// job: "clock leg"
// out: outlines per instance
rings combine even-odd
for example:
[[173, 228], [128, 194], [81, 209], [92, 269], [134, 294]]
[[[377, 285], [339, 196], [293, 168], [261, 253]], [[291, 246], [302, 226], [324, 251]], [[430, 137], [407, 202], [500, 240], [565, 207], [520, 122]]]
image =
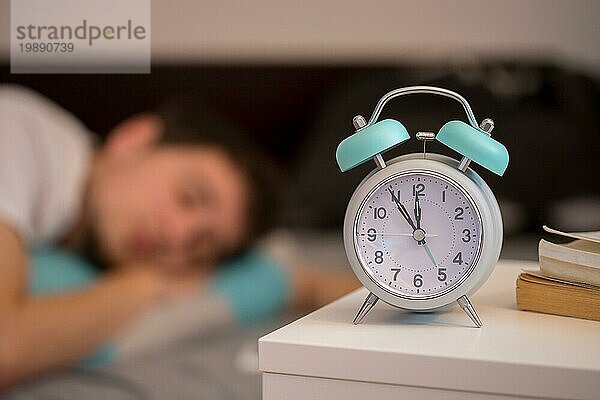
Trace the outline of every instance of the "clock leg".
[[475, 325], [480, 329], [483, 325], [472, 304], [466, 295], [460, 297], [457, 301], [460, 306], [471, 319]]
[[353, 321], [353, 324], [359, 324], [362, 320], [373, 307], [377, 302], [379, 299], [377, 296], [372, 293], [369, 293], [363, 304], [359, 310]]

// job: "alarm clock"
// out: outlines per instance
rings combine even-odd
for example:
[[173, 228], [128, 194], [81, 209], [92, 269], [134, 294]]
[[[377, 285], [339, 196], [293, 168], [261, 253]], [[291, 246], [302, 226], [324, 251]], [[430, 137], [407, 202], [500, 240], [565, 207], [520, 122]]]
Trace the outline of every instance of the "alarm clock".
[[[469, 104], [460, 94], [443, 88], [424, 86], [413, 86], [390, 91], [379, 100], [369, 120], [359, 115], [353, 118], [355, 132], [340, 143], [336, 151], [336, 160], [342, 173], [372, 159], [377, 167], [364, 178], [353, 193], [346, 211], [343, 230], [345, 248], [351, 268], [361, 282], [370, 292], [353, 321], [357, 325], [380, 299], [396, 307], [419, 312], [438, 310], [457, 302], [478, 328], [482, 323], [469, 298], [489, 277], [500, 255], [503, 237], [502, 218], [496, 198], [487, 184], [470, 166], [472, 161], [502, 177], [508, 165], [508, 151], [501, 143], [491, 138], [494, 122], [487, 117], [479, 125]], [[396, 97], [410, 94], [428, 94], [444, 96], [458, 101], [466, 112], [468, 123], [456, 120], [445, 123], [438, 132], [418, 132], [415, 137], [423, 142], [423, 152], [404, 155], [386, 161], [383, 156], [385, 152], [408, 140], [410, 136], [406, 128], [398, 121], [391, 119], [377, 121], [386, 102]], [[440, 142], [461, 155], [460, 160], [427, 152], [427, 142]]]

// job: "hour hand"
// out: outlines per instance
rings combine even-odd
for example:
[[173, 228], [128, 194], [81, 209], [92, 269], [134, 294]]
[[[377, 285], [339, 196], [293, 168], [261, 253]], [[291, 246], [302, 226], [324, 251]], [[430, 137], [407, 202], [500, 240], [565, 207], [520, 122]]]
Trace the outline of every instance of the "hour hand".
[[401, 214], [405, 219], [410, 226], [411, 226], [414, 232], [417, 229], [408, 212], [403, 204], [396, 197], [390, 187], [388, 190], [390, 192], [392, 200], [395, 202]]

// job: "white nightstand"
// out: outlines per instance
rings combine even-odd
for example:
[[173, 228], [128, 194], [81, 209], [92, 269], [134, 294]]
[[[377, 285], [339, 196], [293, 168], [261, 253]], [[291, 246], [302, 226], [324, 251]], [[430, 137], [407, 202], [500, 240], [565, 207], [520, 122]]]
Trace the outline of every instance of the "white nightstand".
[[352, 319], [367, 293], [361, 289], [259, 339], [260, 369], [263, 373], [263, 400], [356, 399], [507, 399], [542, 398], [565, 399], [600, 399], [600, 322], [518, 311], [515, 304], [515, 281], [522, 268], [536, 268], [532, 262], [500, 261], [490, 279], [472, 300], [484, 324], [483, 328], [477, 329], [458, 306], [450, 312], [422, 314], [403, 312], [380, 301], [360, 325], [352, 325]]

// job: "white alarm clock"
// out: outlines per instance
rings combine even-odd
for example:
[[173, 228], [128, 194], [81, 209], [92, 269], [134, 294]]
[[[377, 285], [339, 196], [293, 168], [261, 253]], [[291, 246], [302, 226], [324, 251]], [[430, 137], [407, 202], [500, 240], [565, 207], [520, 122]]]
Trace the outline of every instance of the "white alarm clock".
[[[370, 293], [354, 319], [355, 324], [359, 323], [379, 299], [399, 308], [416, 311], [430, 311], [439, 309], [457, 301], [478, 327], [483, 326], [468, 297], [484, 283], [491, 273], [499, 257], [503, 238], [502, 219], [496, 198], [486, 183], [469, 166], [472, 161], [499, 175], [503, 174], [508, 164], [508, 152], [503, 145], [490, 137], [493, 121], [485, 118], [479, 126], [467, 101], [457, 93], [437, 87], [417, 86], [393, 90], [380, 99], [368, 123], [362, 116], [354, 117], [353, 122], [357, 131], [341, 142], [337, 149], [336, 158], [341, 170], [345, 171], [373, 159], [377, 166], [359, 185], [350, 199], [344, 222], [344, 243], [349, 262], [355, 274]], [[408, 154], [386, 161], [381, 154], [409, 139], [409, 134], [400, 122], [389, 119], [376, 122], [384, 105], [394, 97], [416, 93], [437, 94], [455, 99], [462, 104], [470, 123], [451, 121], [445, 124], [438, 133], [420, 132], [415, 135], [424, 142], [423, 153]], [[461, 160], [426, 152], [426, 141], [437, 140], [461, 154]]]

